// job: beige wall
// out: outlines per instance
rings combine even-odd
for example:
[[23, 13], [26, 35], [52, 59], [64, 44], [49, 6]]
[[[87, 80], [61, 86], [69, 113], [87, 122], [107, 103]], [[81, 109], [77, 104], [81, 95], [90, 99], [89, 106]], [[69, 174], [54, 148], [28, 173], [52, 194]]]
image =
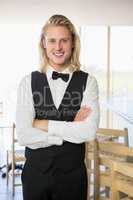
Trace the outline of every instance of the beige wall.
[[70, 18], [75, 24], [80, 25], [87, 25], [85, 24], [92, 25], [133, 25], [133, 0], [23, 0], [23, 2], [18, 0], [0, 0], [0, 23], [41, 23], [43, 24], [46, 19], [53, 14], [58, 13], [64, 14]]

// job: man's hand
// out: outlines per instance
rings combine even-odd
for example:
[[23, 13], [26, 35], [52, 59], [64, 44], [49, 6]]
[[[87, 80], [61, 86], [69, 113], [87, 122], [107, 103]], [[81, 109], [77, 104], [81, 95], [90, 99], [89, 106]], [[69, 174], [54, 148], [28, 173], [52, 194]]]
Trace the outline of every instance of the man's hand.
[[78, 112], [77, 113], [74, 119], [74, 121], [83, 121], [89, 116], [92, 111], [90, 107], [82, 106]]
[[[89, 116], [92, 111], [90, 107], [82, 106], [78, 112], [77, 113], [74, 119], [74, 121], [83, 121]], [[48, 120], [39, 120], [35, 119], [33, 122], [32, 126], [35, 128], [41, 129], [42, 130], [46, 132], [48, 132]]]
[[40, 129], [46, 132], [48, 132], [48, 120], [37, 120], [37, 119], [33, 121], [32, 125], [35, 129], [36, 128]]

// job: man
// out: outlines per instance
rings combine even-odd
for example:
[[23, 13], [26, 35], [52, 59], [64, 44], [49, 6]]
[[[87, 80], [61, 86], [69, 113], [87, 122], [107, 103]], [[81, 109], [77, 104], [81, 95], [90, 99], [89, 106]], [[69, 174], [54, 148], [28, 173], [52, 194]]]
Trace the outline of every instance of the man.
[[59, 15], [53, 15], [43, 27], [40, 42], [41, 70], [33, 72], [29, 75], [23, 78], [18, 89], [18, 95], [16, 119], [16, 124], [18, 139], [20, 144], [26, 146], [25, 152], [26, 162], [23, 169], [22, 176], [23, 196], [24, 200], [87, 200], [87, 177], [86, 168], [84, 163], [85, 149], [85, 141], [94, 140], [99, 121], [98, 88], [95, 78], [80, 70], [79, 54], [80, 52], [80, 41], [73, 24], [65, 16]]

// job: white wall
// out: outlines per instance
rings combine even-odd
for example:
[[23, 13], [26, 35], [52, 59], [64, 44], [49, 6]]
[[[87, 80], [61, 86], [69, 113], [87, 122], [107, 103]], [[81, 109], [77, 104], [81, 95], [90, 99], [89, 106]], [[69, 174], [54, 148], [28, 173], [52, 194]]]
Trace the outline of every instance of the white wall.
[[42, 23], [42, 24], [52, 15], [56, 13], [59, 13], [64, 14], [70, 18], [75, 24], [80, 25], [87, 25], [85, 24], [92, 25], [133, 25], [133, 0], [66, 0], [68, 1], [60, 0], [30, 0], [26, 1], [26, 0], [21, 1], [15, 0], [0, 0], [0, 23]]

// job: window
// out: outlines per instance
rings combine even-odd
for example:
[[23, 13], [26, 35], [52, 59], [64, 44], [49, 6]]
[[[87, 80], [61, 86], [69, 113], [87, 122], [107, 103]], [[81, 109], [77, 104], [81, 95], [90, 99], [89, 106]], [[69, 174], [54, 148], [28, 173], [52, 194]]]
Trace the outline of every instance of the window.
[[122, 118], [118, 117], [112, 110], [115, 111], [122, 112], [133, 118], [133, 86], [132, 82], [133, 70], [133, 27], [127, 27], [129, 26], [124, 27], [120, 26], [111, 27], [97, 26], [85, 26], [80, 27], [81, 45], [81, 61], [83, 68], [91, 74], [95, 76], [98, 82], [100, 94], [101, 118], [100, 126], [104, 127], [108, 126], [114, 128], [121, 128], [127, 126], [123, 122]]
[[88, 73], [92, 75], [97, 79], [99, 88], [100, 97], [101, 119], [100, 126], [106, 127], [106, 109], [104, 105], [104, 102], [106, 102], [107, 96], [107, 27], [105, 26], [88, 26], [86, 27], [81, 27], [80, 33], [81, 39], [81, 64], [83, 65], [83, 69], [87, 71]]

